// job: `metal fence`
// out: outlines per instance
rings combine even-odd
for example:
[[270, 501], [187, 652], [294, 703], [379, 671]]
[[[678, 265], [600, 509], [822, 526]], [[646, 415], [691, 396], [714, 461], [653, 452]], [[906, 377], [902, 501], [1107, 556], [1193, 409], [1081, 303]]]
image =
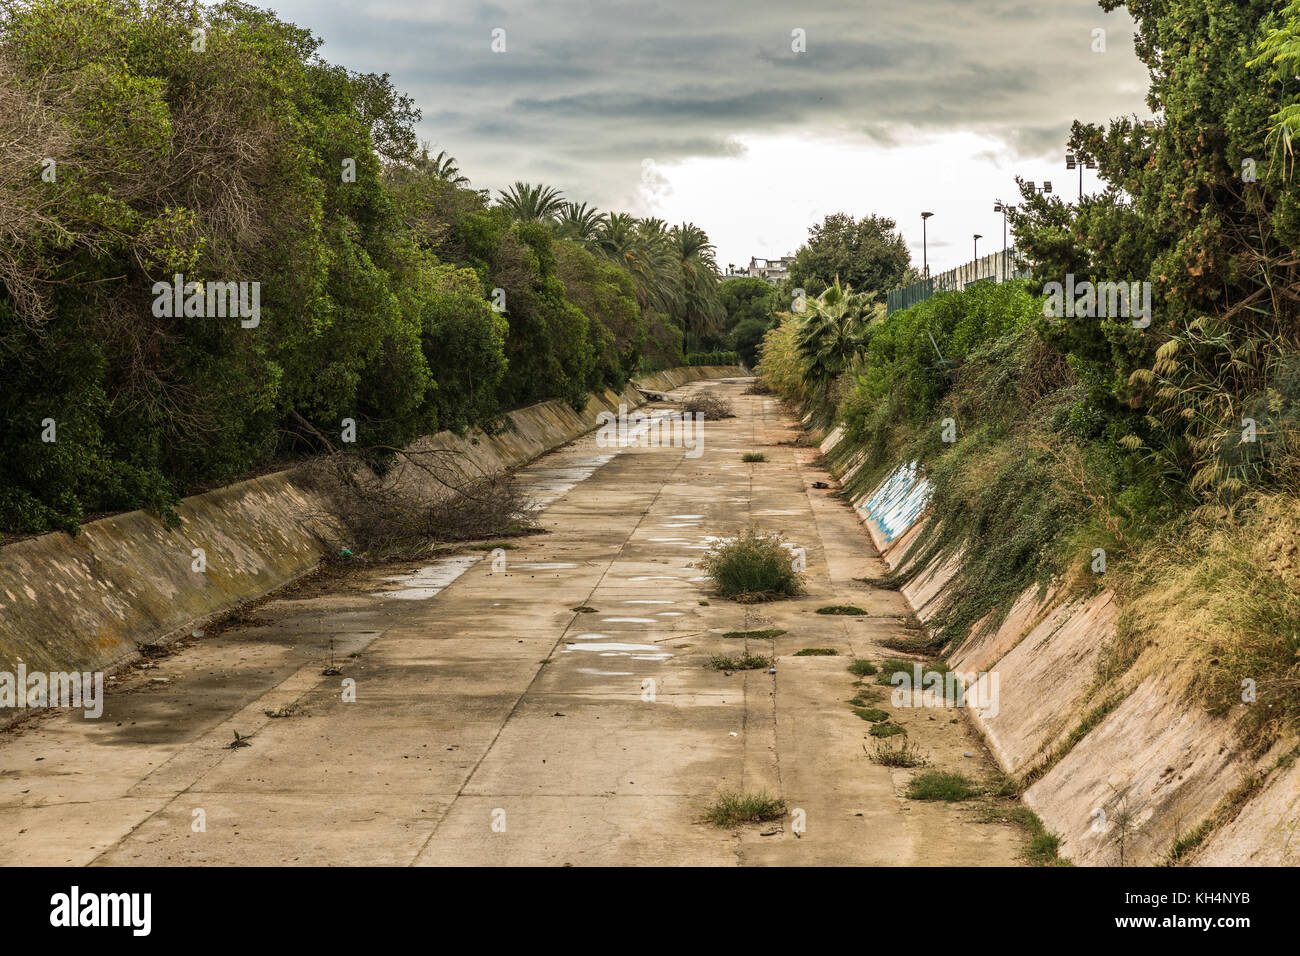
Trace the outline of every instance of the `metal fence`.
[[1013, 278], [1021, 278], [1029, 275], [1014, 248], [1004, 252], [999, 251], [964, 264], [955, 268], [889, 292], [887, 296], [887, 314], [911, 307], [940, 292], [959, 291], [983, 281], [1003, 282]]

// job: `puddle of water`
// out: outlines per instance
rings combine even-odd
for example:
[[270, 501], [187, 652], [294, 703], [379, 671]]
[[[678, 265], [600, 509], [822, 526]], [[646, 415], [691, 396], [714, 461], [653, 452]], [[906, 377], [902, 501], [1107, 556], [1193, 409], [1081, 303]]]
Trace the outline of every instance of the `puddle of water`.
[[667, 516], [673, 520], [690, 520], [701, 519], [705, 516], [701, 514], [679, 514]]
[[579, 645], [567, 645], [564, 649], [565, 653], [581, 650], [595, 652], [602, 656], [632, 656], [633, 652], [651, 652], [638, 655], [635, 659], [648, 660], [665, 660], [672, 657], [671, 653], [663, 651], [655, 645], [651, 645], [615, 642], [604, 642]]
[[596, 676], [634, 676], [632, 672], [606, 671], [593, 668], [576, 668], [578, 673], [586, 674]]
[[671, 611], [667, 612], [659, 612], [657, 616], [685, 616], [685, 612], [680, 612]]
[[578, 484], [590, 477], [599, 468], [611, 461], [615, 454], [609, 454], [574, 459], [571, 465], [564, 467], [530, 469], [522, 474], [526, 491], [530, 498], [531, 510], [540, 510], [564, 495]]
[[539, 563], [522, 563], [513, 565], [513, 569], [538, 570], [553, 570], [578, 568], [578, 563], [550, 562], [541, 562]]
[[660, 537], [647, 539], [652, 542], [684, 542], [690, 539], [673, 537], [661, 538]]
[[629, 600], [622, 602], [626, 604], [649, 605], [672, 604], [676, 603], [676, 601], [659, 599], [642, 599], [640, 600]]
[[407, 600], [426, 600], [438, 594], [478, 561], [482, 560], [483, 555], [471, 555], [442, 558], [435, 561], [432, 565], [421, 568], [410, 574], [383, 578], [384, 580], [401, 584], [400, 588], [382, 592], [378, 596]]
[[602, 620], [603, 623], [656, 623], [654, 619], [631, 617], [612, 617], [603, 619]]
[[654, 580], [680, 580], [675, 576], [660, 575], [658, 576], [638, 576], [630, 578], [627, 580], [636, 582]]

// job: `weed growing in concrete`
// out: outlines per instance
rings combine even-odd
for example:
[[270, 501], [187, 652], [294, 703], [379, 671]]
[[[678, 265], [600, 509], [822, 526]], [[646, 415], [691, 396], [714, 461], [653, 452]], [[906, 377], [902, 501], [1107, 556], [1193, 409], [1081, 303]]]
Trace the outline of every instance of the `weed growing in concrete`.
[[752, 793], [723, 792], [705, 814], [705, 821], [719, 827], [733, 827], [748, 823], [756, 823], [778, 819], [784, 816], [786, 809], [786, 802], [782, 799], [769, 795], [765, 790]]
[[761, 640], [766, 639], [773, 639], [787, 633], [787, 631], [780, 629], [769, 629], [767, 630], [741, 631], [726, 632], [722, 636], [723, 638], [730, 639], [744, 638]]
[[970, 779], [961, 773], [937, 770], [919, 772], [909, 783], [906, 793], [908, 798], [917, 800], [955, 802], [975, 797], [979, 792]]
[[798, 657], [813, 656], [838, 656], [838, 650], [831, 648], [805, 648], [795, 652], [794, 656]]
[[886, 711], [874, 708], [855, 707], [853, 712], [862, 719], [868, 721], [875, 723], [883, 722], [888, 720], [889, 715]]
[[765, 462], [768, 460], [766, 455], [762, 453], [751, 452], [743, 454], [741, 460], [745, 463], [758, 463]]
[[775, 660], [771, 657], [746, 653], [738, 656], [715, 655], [710, 658], [707, 666], [715, 670], [726, 671], [751, 670], [769, 668], [773, 666]]
[[859, 659], [852, 662], [848, 668], [849, 672], [857, 676], [869, 676], [877, 674], [879, 669], [874, 663], [866, 660]]
[[912, 662], [900, 659], [891, 659], [884, 660], [880, 667], [876, 682], [881, 685], [891, 685], [893, 674], [901, 672], [911, 675], [913, 671]]
[[749, 603], [795, 596], [803, 592], [803, 575], [795, 570], [792, 556], [778, 535], [762, 533], [752, 528], [719, 544], [701, 560], [701, 566], [711, 578], [720, 595], [743, 603]]
[[905, 738], [892, 744], [882, 740], [876, 742], [874, 751], [867, 751], [864, 744], [863, 750], [873, 762], [883, 766], [899, 768], [912, 768], [925, 765], [927, 761], [920, 753], [919, 747], [909, 743]]
[[817, 609], [816, 613], [823, 615], [856, 616], [863, 616], [868, 613], [859, 607], [848, 605], [833, 605], [822, 607]]
[[874, 737], [885, 738], [906, 733], [903, 727], [887, 721], [885, 722], [875, 723], [870, 729], [869, 733]]

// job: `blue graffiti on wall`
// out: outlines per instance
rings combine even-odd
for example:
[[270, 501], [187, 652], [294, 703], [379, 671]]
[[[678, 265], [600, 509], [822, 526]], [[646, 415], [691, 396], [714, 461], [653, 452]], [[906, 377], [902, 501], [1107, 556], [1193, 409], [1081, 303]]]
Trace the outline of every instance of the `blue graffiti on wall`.
[[890, 542], [908, 530], [924, 511], [931, 493], [931, 486], [927, 479], [919, 476], [919, 469], [914, 461], [896, 469], [870, 498], [859, 507], [881, 532], [886, 542]]

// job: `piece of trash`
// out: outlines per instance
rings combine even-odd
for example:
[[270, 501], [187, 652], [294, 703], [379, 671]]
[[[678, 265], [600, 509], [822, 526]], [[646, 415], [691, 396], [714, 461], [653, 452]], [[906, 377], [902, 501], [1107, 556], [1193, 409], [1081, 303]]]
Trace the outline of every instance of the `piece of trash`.
[[729, 736], [736, 737], [738, 736], [738, 732], [730, 732]]
[[828, 483], [819, 481], [814, 481], [812, 487], [815, 489], [828, 489], [829, 487]]
[[768, 672], [769, 674], [773, 674], [773, 676], [776, 672], [776, 668], [770, 668]]
[[339, 555], [344, 558], [349, 558], [354, 556], [350, 549], [345, 548], [340, 550]]
[[971, 752], [964, 752], [964, 757], [969, 758], [973, 756]]

